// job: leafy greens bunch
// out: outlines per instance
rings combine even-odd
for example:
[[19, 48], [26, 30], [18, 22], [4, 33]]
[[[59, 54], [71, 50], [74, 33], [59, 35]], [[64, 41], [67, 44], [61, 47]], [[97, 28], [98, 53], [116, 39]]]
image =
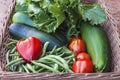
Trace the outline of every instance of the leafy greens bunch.
[[106, 21], [106, 16], [104, 11], [99, 4], [84, 4], [79, 0], [16, 0], [15, 12], [19, 12], [18, 11], [25, 13], [32, 19], [34, 24], [33, 25], [39, 30], [41, 30], [45, 32], [50, 33], [55, 32], [57, 30], [61, 29], [65, 32], [66, 32], [68, 38], [69, 38], [73, 35], [78, 35], [79, 33], [79, 29], [81, 21], [88, 21], [93, 25], [97, 25]]

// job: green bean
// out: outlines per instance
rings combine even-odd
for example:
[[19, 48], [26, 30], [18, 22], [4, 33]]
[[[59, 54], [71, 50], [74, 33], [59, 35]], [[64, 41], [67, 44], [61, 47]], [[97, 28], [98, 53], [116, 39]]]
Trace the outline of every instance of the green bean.
[[36, 65], [33, 65], [33, 68], [34, 70], [38, 70], [40, 67]]
[[71, 55], [63, 58], [65, 59], [65, 60], [75, 57], [74, 53], [73, 55]]
[[14, 53], [16, 51], [16, 47], [14, 47], [11, 51], [10, 53]]
[[33, 64], [43, 67], [53, 72], [58, 72], [56, 73], [60, 72], [58, 70], [54, 70], [54, 69], [44, 64], [35, 62], [36, 61], [32, 61]]
[[[13, 60], [20, 58], [22, 57], [19, 56], [12, 56]], [[16, 54], [16, 53], [15, 52], [15, 54]]]
[[23, 60], [21, 60], [17, 62], [12, 65], [15, 66], [25, 63], [25, 61]]
[[19, 72], [23, 72], [23, 70], [20, 66], [19, 71]]
[[7, 67], [10, 71], [15, 72], [13, 71], [17, 71], [18, 67], [19, 66], [15, 66], [11, 65], [12, 66]]
[[36, 62], [40, 62], [48, 64], [51, 64], [54, 63], [50, 61], [42, 58], [38, 60], [36, 60]]
[[53, 51], [50, 51], [49, 55], [50, 55], [54, 53], [57, 47], [58, 46], [54, 46], [52, 50]]
[[6, 54], [6, 62], [9, 63], [10, 62], [9, 59], [10, 49]]
[[17, 54], [15, 53], [13, 54], [8, 55], [11, 56], [19, 56], [18, 52]]
[[64, 49], [61, 47], [59, 48], [58, 49], [57, 47], [56, 52], [61, 51], [61, 49]]
[[[44, 60], [45, 63], [47, 61], [45, 60], [50, 60], [50, 61], [60, 65], [62, 67], [66, 69], [66, 67], [61, 63], [57, 60], [53, 58], [45, 57], [47, 58], [42, 58], [38, 61], [40, 62]], [[47, 63], [47, 65], [48, 65], [48, 64]]]
[[46, 51], [49, 44], [49, 42], [46, 42], [43, 47], [43, 49], [41, 57], [45, 56]]
[[18, 67], [19, 66], [13, 66], [12, 64], [13, 70], [11, 71], [16, 71]]
[[[45, 60], [41, 60], [41, 62], [36, 60], [35, 62], [39, 63], [39, 62], [49, 66], [52, 66], [49, 64], [55, 64], [53, 62]], [[32, 67], [36, 70], [38, 70], [39, 68], [43, 68], [42, 67], [35, 65]]]
[[62, 58], [58, 56], [53, 55], [49, 55], [45, 57], [44, 58], [48, 59], [46, 58], [53, 59], [57, 59], [55, 60], [59, 61], [64, 64], [65, 67], [66, 63], [65, 65], [66, 61]]
[[19, 64], [18, 68], [19, 72], [24, 72], [24, 70], [21, 64], [20, 66]]
[[13, 66], [11, 66], [7, 68], [8, 70], [13, 71]]
[[63, 47], [62, 52], [64, 52], [66, 56], [68, 56], [73, 54], [75, 54], [66, 47]]
[[7, 48], [11, 49], [15, 46], [12, 45], [15, 45], [15, 42], [9, 42], [11, 43], [4, 44]]
[[35, 69], [39, 67], [35, 65], [32, 65], [33, 69]]
[[67, 60], [67, 63], [70, 67], [72, 65], [74, 61], [72, 59], [68, 59], [70, 60]]
[[27, 68], [34, 73], [37, 73], [37, 70], [36, 72], [30, 64], [26, 64]]
[[66, 61], [62, 58], [58, 56], [50, 55], [48, 55], [52, 58], [54, 58], [62, 63], [67, 71], [70, 72], [72, 72], [72, 70], [70, 70], [68, 65]]
[[11, 39], [13, 38], [9, 38], [7, 39], [13, 42], [17, 42], [19, 40]]
[[13, 44], [15, 44], [15, 42], [10, 42], [4, 45], [7, 46], [7, 47]]
[[58, 70], [58, 64], [55, 64], [54, 67], [55, 70]]
[[41, 68], [37, 71], [40, 72], [41, 72], [45, 69], [43, 68]]
[[7, 64], [6, 67], [10, 66], [14, 64], [19, 61], [24, 60], [22, 58], [18, 58], [18, 59], [12, 61]]
[[22, 66], [27, 73], [31, 73], [30, 72], [26, 67], [27, 66], [22, 65]]
[[44, 57], [40, 59], [39, 60], [39, 61], [43, 59], [51, 60], [52, 61], [58, 64], [62, 67], [66, 69], [68, 72], [72, 72], [69, 68], [69, 66], [68, 66], [66, 61], [62, 58], [58, 56], [53, 55], [49, 55]]
[[59, 55], [61, 57], [65, 54], [64, 51], [63, 53]]

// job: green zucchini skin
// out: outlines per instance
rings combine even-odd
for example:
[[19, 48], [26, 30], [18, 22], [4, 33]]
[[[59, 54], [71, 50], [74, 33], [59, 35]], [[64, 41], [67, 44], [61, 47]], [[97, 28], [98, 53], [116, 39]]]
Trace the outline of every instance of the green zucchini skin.
[[98, 26], [94, 26], [88, 23], [82, 23], [81, 26], [80, 30], [82, 38], [85, 42], [87, 49], [88, 54], [90, 54], [92, 60], [95, 67], [95, 71], [98, 72], [108, 72], [109, 70], [109, 65], [110, 51], [110, 47], [108, 38], [106, 34], [102, 28]]
[[19, 23], [31, 26], [33, 26], [33, 22], [29, 17], [28, 15], [21, 12], [18, 12], [14, 14], [12, 18], [13, 23]]
[[16, 39], [24, 39], [29, 37], [32, 36], [39, 38], [43, 44], [47, 41], [51, 42], [50, 43], [48, 47], [48, 50], [50, 50], [56, 45], [58, 47], [64, 46], [66, 44], [61, 42], [58, 40], [58, 39], [51, 35], [41, 31], [39, 31], [34, 28], [30, 27], [26, 25], [14, 23], [10, 25], [9, 30], [10, 34]]
[[65, 36], [66, 35], [60, 32], [54, 32], [56, 33], [52, 33], [51, 35], [58, 39], [58, 40], [64, 44], [68, 43], [67, 37]]

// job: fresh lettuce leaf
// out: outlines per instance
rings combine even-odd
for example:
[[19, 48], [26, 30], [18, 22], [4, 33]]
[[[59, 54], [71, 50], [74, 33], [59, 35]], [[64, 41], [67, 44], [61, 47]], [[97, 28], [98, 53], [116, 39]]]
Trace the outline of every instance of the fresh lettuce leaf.
[[[20, 11], [21, 11], [25, 13], [33, 20], [34, 24], [38, 30], [41, 30], [45, 32], [50, 33], [57, 31], [55, 30], [60, 30], [59, 28], [63, 29], [67, 29], [66, 33], [68, 38], [69, 38], [73, 35], [79, 35], [80, 22], [84, 20], [84, 21], [88, 21], [93, 25], [97, 25], [102, 23], [106, 21], [106, 16], [105, 12], [101, 7], [99, 4], [85, 4], [81, 3], [81, 0], [16, 0], [15, 12]], [[63, 26], [64, 25], [66, 26]]]
[[25, 1], [26, 0], [16, 0], [15, 12], [26, 12], [27, 10], [27, 5]]
[[96, 24], [100, 24], [106, 21], [106, 15], [104, 11], [99, 4], [91, 4], [93, 5], [89, 4], [83, 4], [78, 6], [78, 10], [81, 15], [83, 20], [87, 21], [91, 21], [89, 22], [94, 25], [94, 24], [98, 25]]
[[55, 17], [57, 21], [57, 26], [59, 26], [65, 19], [65, 15], [61, 7], [59, 6], [61, 5], [54, 4], [50, 6], [49, 7], [49, 12], [52, 13], [52, 17]]

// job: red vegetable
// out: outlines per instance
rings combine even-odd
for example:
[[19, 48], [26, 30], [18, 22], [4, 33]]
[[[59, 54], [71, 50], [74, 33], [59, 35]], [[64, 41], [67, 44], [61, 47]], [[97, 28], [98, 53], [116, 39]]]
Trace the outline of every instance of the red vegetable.
[[79, 60], [74, 62], [72, 66], [72, 68], [73, 72], [78, 73], [89, 73], [93, 72], [93, 64], [91, 60], [86, 59], [84, 60]]
[[76, 53], [76, 55], [81, 52], [84, 52], [86, 49], [84, 41], [79, 37], [76, 37], [74, 35], [70, 41], [68, 48], [72, 51]]
[[34, 37], [30, 37], [24, 40], [19, 40], [16, 45], [17, 50], [20, 55], [26, 62], [30, 62], [31, 60], [35, 60], [39, 58], [41, 56], [42, 48], [42, 44], [40, 40], [38, 38]]
[[86, 52], [82, 52], [80, 53], [76, 56], [76, 60], [78, 60], [89, 59], [90, 61], [90, 57], [89, 54], [86, 53]]

